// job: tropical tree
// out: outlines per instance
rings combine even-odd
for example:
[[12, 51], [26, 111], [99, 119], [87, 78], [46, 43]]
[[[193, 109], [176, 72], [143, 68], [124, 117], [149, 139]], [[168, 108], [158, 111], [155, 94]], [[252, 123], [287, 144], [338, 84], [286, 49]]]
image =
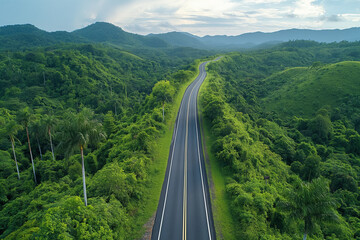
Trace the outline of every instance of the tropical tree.
[[39, 140], [39, 136], [40, 138], [42, 135], [43, 129], [43, 125], [42, 127], [41, 121], [37, 120], [31, 124], [32, 132], [32, 136], [36, 139], [38, 147], [41, 160], [43, 160], [42, 152], [41, 147]]
[[33, 116], [29, 108], [27, 107], [21, 110], [20, 110], [17, 116], [18, 122], [22, 124], [25, 127], [27, 136], [28, 144], [33, 171], [35, 184], [37, 182], [35, 170], [34, 162], [32, 152], [30, 140], [28, 127], [29, 125], [33, 120]]
[[338, 216], [335, 211], [336, 203], [332, 198], [330, 194], [328, 182], [323, 178], [318, 178], [309, 183], [303, 182], [299, 183], [297, 187], [288, 193], [287, 200], [280, 203], [280, 206], [284, 211], [289, 213], [290, 219], [297, 221], [299, 220], [304, 222], [304, 233], [303, 240], [306, 240], [308, 235], [309, 234], [313, 233], [316, 225], [325, 222], [337, 221], [339, 220]]
[[82, 172], [83, 184], [84, 198], [85, 206], [87, 206], [87, 200], [86, 187], [85, 174], [84, 153], [84, 149], [89, 145], [95, 145], [102, 140], [106, 138], [106, 135], [103, 131], [102, 124], [97, 121], [94, 117], [94, 112], [87, 108], [84, 108], [80, 113], [76, 113], [70, 112], [65, 116], [65, 120], [62, 125], [59, 135], [60, 142], [59, 147], [64, 150], [66, 155], [69, 156], [73, 154], [75, 150], [80, 150], [82, 162]]
[[107, 135], [110, 136], [114, 131], [115, 133], [115, 121], [112, 111], [108, 111], [107, 114], [104, 115], [104, 119], [103, 123], [104, 127], [105, 130]]
[[165, 102], [171, 102], [175, 91], [174, 87], [172, 86], [171, 85], [169, 81], [159, 81], [154, 85], [152, 93], [156, 98], [156, 99], [162, 103], [163, 119], [164, 122], [164, 110]]
[[16, 166], [17, 173], [18, 175], [18, 179], [20, 179], [20, 175], [18, 166], [15, 150], [14, 144], [15, 146], [15, 141], [16, 137], [15, 137], [19, 130], [22, 130], [23, 127], [21, 125], [17, 124], [17, 122], [13, 120], [11, 120], [5, 124], [5, 133], [9, 136], [12, 146], [13, 153]]
[[47, 133], [48, 134], [51, 148], [52, 156], [54, 161], [55, 161], [54, 150], [52, 141], [52, 137], [51, 130], [55, 125], [57, 121], [54, 115], [45, 115], [43, 119], [43, 123], [46, 127]]

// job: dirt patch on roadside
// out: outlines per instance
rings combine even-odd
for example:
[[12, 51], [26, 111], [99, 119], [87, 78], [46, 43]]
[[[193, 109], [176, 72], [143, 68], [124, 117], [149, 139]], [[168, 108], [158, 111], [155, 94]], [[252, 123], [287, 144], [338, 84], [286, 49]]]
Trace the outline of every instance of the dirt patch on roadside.
[[138, 240], [151, 240], [153, 226], [154, 224], [156, 212], [155, 212], [151, 218], [150, 218], [148, 222], [144, 224], [145, 232], [142, 238]]

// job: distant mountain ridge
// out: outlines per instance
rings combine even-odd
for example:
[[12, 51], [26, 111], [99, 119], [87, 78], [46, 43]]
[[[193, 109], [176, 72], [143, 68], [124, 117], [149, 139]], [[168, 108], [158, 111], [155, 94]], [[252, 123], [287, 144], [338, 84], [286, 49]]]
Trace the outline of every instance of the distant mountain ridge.
[[149, 36], [156, 37], [165, 41], [169, 44], [175, 46], [187, 47], [198, 48], [203, 48], [205, 47], [203, 42], [202, 42], [200, 37], [184, 32], [168, 32], [170, 33], [156, 34], [150, 34], [146, 36]]
[[187, 47], [199, 49], [207, 49], [226, 50], [250, 48], [261, 46], [270, 46], [275, 44], [292, 40], [308, 40], [320, 42], [360, 41], [360, 27], [341, 30], [337, 29], [333, 30], [318, 30], [296, 29], [282, 30], [269, 33], [259, 32], [247, 33], [236, 36], [230, 36], [222, 35], [201, 37], [184, 32], [172, 32], [157, 34], [142, 35], [126, 32], [121, 28], [112, 24], [104, 22], [97, 22], [84, 28], [70, 32], [63, 31], [49, 32], [39, 29], [31, 24], [17, 25], [13, 25], [0, 27], [0, 49], [13, 49], [42, 46], [47, 46], [62, 43], [89, 43], [93, 42], [102, 43], [108, 43], [120, 46], [124, 46], [157, 48], [178, 47]]
[[198, 37], [187, 33], [174, 32], [161, 34], [153, 34], [151, 35], [162, 39], [166, 41], [171, 45], [184, 46], [202, 48], [218, 48], [222, 49], [237, 48], [250, 48], [258, 45], [270, 43], [275, 43], [273, 44], [295, 40], [308, 40], [327, 43], [345, 41], [360, 41], [360, 27], [352, 28], [341, 30], [336, 29], [334, 30], [319, 30], [297, 29], [282, 30], [268, 33], [260, 32], [247, 33], [235, 36], [230, 36], [222, 35]]

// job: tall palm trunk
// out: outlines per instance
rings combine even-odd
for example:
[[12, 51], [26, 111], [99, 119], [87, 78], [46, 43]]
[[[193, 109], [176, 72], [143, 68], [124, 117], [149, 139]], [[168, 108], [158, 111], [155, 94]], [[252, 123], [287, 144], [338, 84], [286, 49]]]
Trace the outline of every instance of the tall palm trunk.
[[33, 172], [34, 176], [34, 180], [37, 185], [37, 181], [36, 176], [34, 163], [33, 158], [31, 147], [29, 135], [28, 128], [26, 125], [26, 130], [28, 141], [29, 150], [32, 164]]
[[36, 135], [36, 138], [37, 142], [40, 155], [41, 159], [42, 161], [43, 159], [41, 148], [38, 137]]
[[51, 130], [49, 127], [48, 131], [50, 142], [52, 154], [53, 160], [55, 161], [54, 153], [52, 141]]
[[163, 119], [163, 123], [164, 121], [164, 102], [162, 107]]
[[86, 188], [85, 173], [84, 157], [83, 152], [83, 147], [81, 144], [80, 148], [81, 150], [82, 166], [82, 172], [83, 184], [84, 198], [85, 206], [87, 206], [87, 197]]
[[16, 165], [17, 172], [18, 176], [18, 179], [20, 179], [20, 177], [18, 165], [16, 157], [16, 155], [14, 147], [14, 139], [11, 137], [10, 136], [11, 140], [12, 148], [15, 161]]
[[303, 240], [306, 240], [307, 238], [307, 233], [304, 233], [304, 235]]

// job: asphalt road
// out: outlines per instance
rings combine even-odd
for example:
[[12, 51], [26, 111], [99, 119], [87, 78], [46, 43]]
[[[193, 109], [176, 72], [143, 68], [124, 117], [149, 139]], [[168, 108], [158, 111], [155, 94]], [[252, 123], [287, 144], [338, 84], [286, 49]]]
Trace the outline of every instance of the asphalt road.
[[201, 143], [201, 138], [197, 105], [197, 98], [200, 86], [206, 77], [205, 65], [209, 62], [204, 62], [199, 67], [199, 75], [189, 86], [185, 91], [176, 121], [169, 155], [168, 164], [154, 224], [152, 234], [152, 240], [186, 240], [216, 239], [210, 203], [209, 193], [203, 154]]

